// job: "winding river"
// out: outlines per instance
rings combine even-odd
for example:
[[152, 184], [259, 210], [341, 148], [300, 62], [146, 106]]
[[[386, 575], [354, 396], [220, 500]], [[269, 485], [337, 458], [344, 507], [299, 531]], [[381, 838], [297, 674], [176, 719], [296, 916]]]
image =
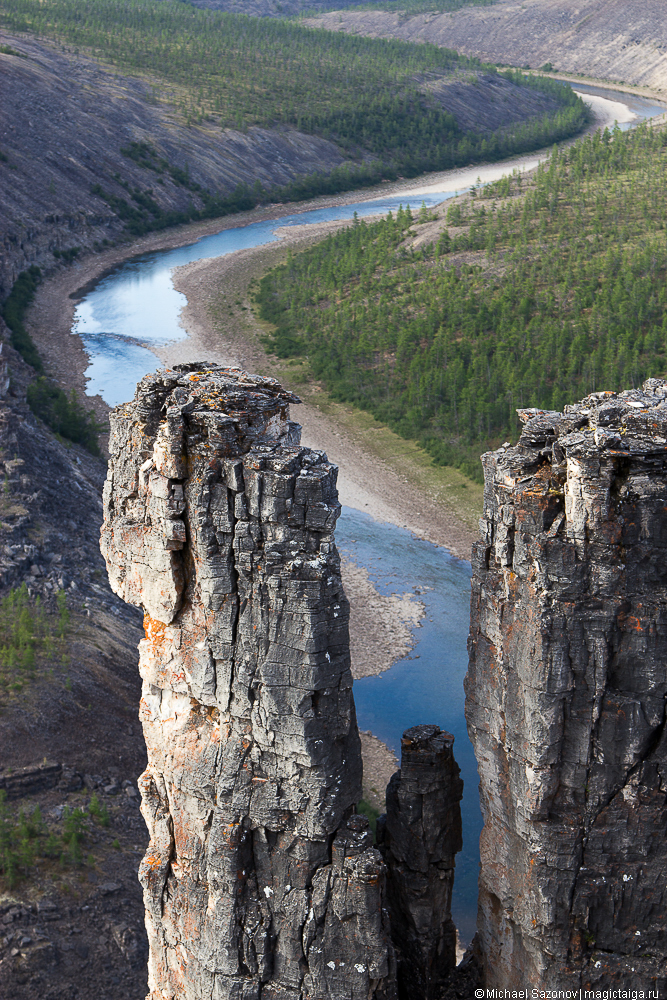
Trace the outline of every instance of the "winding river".
[[[416, 591], [427, 610], [412, 653], [383, 674], [354, 682], [360, 729], [370, 730], [399, 753], [401, 731], [416, 723], [433, 722], [455, 734], [455, 754], [465, 782], [463, 806], [464, 850], [458, 859], [452, 912], [463, 941], [469, 941], [475, 930], [479, 833], [481, 828], [476, 764], [463, 719], [463, 677], [466, 671], [470, 566], [441, 549], [393, 525], [377, 522], [359, 511], [344, 507], [336, 534], [340, 549], [365, 568], [381, 593]], [[279, 240], [275, 228], [326, 222], [387, 213], [407, 203], [433, 206], [466, 190], [479, 179], [485, 184], [515, 169], [531, 171], [549, 151], [496, 164], [432, 175], [391, 197], [370, 197], [358, 203], [313, 210], [224, 230], [180, 248], [143, 255], [129, 260], [101, 280], [77, 306], [73, 330], [81, 336], [90, 358], [88, 391], [114, 406], [132, 397], [137, 380], [156, 367], [157, 358], [151, 347], [188, 336], [179, 319], [187, 299], [172, 286], [172, 269], [197, 260], [218, 257]], [[665, 108], [645, 98], [576, 83], [575, 88], [593, 108], [601, 126], [617, 122], [623, 130], [665, 112]]]

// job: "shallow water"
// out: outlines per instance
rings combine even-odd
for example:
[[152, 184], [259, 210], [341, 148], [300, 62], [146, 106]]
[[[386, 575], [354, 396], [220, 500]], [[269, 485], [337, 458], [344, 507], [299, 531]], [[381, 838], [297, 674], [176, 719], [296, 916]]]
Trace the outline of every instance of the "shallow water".
[[[180, 324], [180, 313], [188, 300], [173, 287], [171, 269], [202, 259], [220, 257], [242, 249], [264, 245], [278, 240], [275, 229], [352, 218], [355, 210], [359, 217], [395, 210], [409, 201], [409, 195], [404, 194], [399, 198], [381, 198], [366, 202], [314, 210], [225, 230], [180, 248], [143, 255], [125, 263], [101, 280], [76, 308], [73, 330], [81, 336], [91, 361], [86, 373], [89, 395], [99, 394], [111, 407], [132, 398], [136, 384], [143, 375], [157, 367], [157, 356], [143, 344], [159, 344], [184, 338], [187, 334]], [[419, 196], [428, 206], [436, 204], [448, 195], [429, 193]]]
[[394, 750], [400, 761], [400, 739], [404, 730], [414, 725], [435, 723], [455, 736], [454, 751], [464, 781], [462, 812], [464, 849], [457, 857], [452, 908], [453, 916], [462, 940], [469, 943], [475, 930], [479, 854], [478, 845], [482, 822], [479, 804], [477, 766], [463, 716], [464, 693], [462, 683], [467, 667], [466, 644], [469, 622], [470, 565], [449, 555], [444, 549], [417, 538], [403, 528], [376, 522], [367, 514], [344, 507], [336, 529], [337, 548], [356, 563], [367, 568], [376, 588], [383, 594], [414, 592], [425, 605], [426, 612], [422, 627], [415, 630], [417, 644], [407, 658], [398, 661], [383, 674], [354, 681], [354, 694], [360, 730], [370, 730]]
[[[616, 119], [621, 130], [626, 131], [642, 122], [658, 116], [664, 113], [666, 109], [664, 104], [658, 104], [651, 99], [598, 86], [569, 82], [573, 89], [585, 102], [587, 98], [598, 98], [604, 101], [605, 110], [609, 112], [611, 117]], [[595, 110], [601, 105], [591, 102]]]

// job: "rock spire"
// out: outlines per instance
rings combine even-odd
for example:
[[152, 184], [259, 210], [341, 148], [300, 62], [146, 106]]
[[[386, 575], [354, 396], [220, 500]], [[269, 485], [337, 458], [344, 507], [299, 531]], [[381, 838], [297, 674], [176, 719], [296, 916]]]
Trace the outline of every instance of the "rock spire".
[[361, 759], [349, 664], [348, 605], [343, 592], [333, 531], [339, 512], [335, 469], [324, 454], [299, 446], [300, 428], [289, 419], [289, 403], [299, 401], [273, 380], [204, 364], [183, 366], [142, 379], [133, 402], [116, 408], [111, 417], [110, 464], [105, 490], [102, 547], [114, 592], [145, 610], [145, 639], [140, 643], [141, 715], [148, 751], [148, 768], [141, 780], [142, 809], [152, 839], [140, 869], [150, 946], [149, 981], [151, 1000], [327, 1000], [391, 1000], [395, 995], [395, 963], [383, 904], [384, 862], [355, 806], [361, 795]]
[[401, 741], [401, 769], [393, 775], [387, 789], [387, 810], [382, 839], [388, 871], [388, 905], [393, 939], [397, 954], [399, 995], [403, 1000], [437, 1000], [456, 963], [456, 929], [451, 917], [451, 901], [454, 878], [455, 856], [462, 848], [460, 801], [464, 787], [453, 754], [454, 737], [435, 725], [418, 725], [405, 731]]
[[524, 426], [518, 445], [484, 455], [485, 489], [482, 540], [475, 546], [466, 715], [480, 770], [483, 816], [478, 931], [487, 987], [664, 989], [667, 961], [667, 855], [664, 832], [667, 824], [667, 737], [665, 733], [667, 673], [667, 382], [650, 378], [640, 390], [595, 393], [560, 412], [519, 410]]

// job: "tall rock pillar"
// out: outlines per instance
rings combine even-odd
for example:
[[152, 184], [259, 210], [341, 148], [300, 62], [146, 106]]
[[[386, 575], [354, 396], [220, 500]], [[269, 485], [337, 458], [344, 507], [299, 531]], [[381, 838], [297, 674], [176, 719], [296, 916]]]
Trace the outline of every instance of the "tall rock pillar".
[[398, 983], [401, 1000], [439, 1000], [444, 986], [456, 963], [456, 929], [451, 916], [451, 903], [456, 855], [462, 847], [460, 802], [464, 784], [453, 754], [454, 737], [435, 725], [419, 725], [405, 731], [401, 741], [401, 769], [393, 775], [387, 788], [387, 810], [384, 831], [385, 858], [388, 868], [388, 904], [398, 963]]
[[142, 379], [134, 401], [113, 411], [102, 545], [113, 588], [126, 601], [144, 607], [146, 638], [140, 643], [141, 714], [148, 752], [148, 768], [141, 780], [142, 809], [152, 839], [140, 869], [150, 946], [150, 1000], [305, 1000], [391, 998], [395, 995], [393, 957], [382, 901], [384, 867], [362, 817], [353, 814], [361, 793], [361, 754], [352, 696], [348, 635], [348, 605], [343, 592], [333, 531], [339, 512], [335, 469], [323, 454], [299, 446], [300, 428], [289, 419], [288, 403], [298, 400], [272, 380], [213, 365], [190, 365]]
[[482, 540], [475, 546], [466, 715], [480, 770], [483, 816], [478, 933], [488, 987], [665, 989], [667, 974], [667, 741], [665, 730], [667, 687], [667, 383], [652, 378], [639, 390], [596, 393], [560, 412], [518, 411], [525, 425], [518, 444], [484, 455], [485, 491]]

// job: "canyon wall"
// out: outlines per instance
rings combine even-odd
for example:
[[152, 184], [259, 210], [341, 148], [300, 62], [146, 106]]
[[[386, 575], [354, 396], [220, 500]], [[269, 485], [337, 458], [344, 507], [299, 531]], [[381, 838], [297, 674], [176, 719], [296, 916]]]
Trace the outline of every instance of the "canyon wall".
[[651, 378], [640, 390], [595, 393], [562, 412], [519, 410], [524, 426], [518, 445], [484, 455], [485, 489], [482, 540], [474, 548], [466, 716], [480, 771], [483, 817], [478, 932], [487, 985], [501, 987], [665, 989], [667, 972], [667, 857], [664, 834], [667, 817], [667, 737], [665, 733], [667, 686], [667, 382]]
[[492, 4], [466, 6], [455, 12], [430, 12], [409, 16], [400, 11], [346, 10], [326, 13], [306, 23], [318, 24], [329, 29], [376, 37], [396, 37], [408, 41], [422, 41], [453, 49], [486, 61], [536, 68], [550, 62], [557, 71], [584, 75], [667, 91], [667, 22], [663, 0], [560, 0], [559, 4], [550, 0], [497, 0]]
[[[0, 151], [0, 248], [0, 299], [7, 295], [19, 272], [32, 264], [48, 271], [69, 260], [67, 255], [88, 252], [130, 237], [124, 224], [141, 205], [130, 197], [133, 190], [147, 193], [162, 212], [175, 214], [206, 207], [202, 195], [192, 184], [220, 196], [230, 196], [238, 185], [259, 182], [267, 189], [289, 183], [300, 176], [329, 171], [345, 162], [345, 156], [333, 142], [290, 127], [231, 129], [212, 124], [186, 124], [169, 104], [168, 89], [159, 89], [143, 78], [123, 75], [87, 57], [57, 50], [53, 43], [3, 34], [2, 38], [17, 54], [0, 53], [0, 70], [2, 74], [4, 131]], [[147, 162], [121, 152], [136, 143], [148, 142], [180, 175], [152, 170]]]
[[140, 780], [142, 809], [152, 839], [140, 869], [150, 947], [149, 997], [283, 1000], [307, 997], [394, 998], [395, 964], [383, 898], [385, 867], [364, 818], [354, 813], [361, 794], [361, 759], [349, 661], [348, 610], [332, 533], [339, 513], [335, 469], [323, 454], [299, 446], [300, 428], [289, 419], [289, 402], [296, 399], [274, 381], [215, 366], [189, 365], [142, 379], [134, 401], [113, 411], [102, 545], [113, 589], [128, 602], [144, 607], [146, 638], [140, 643], [141, 715], [148, 752], [148, 768]]

